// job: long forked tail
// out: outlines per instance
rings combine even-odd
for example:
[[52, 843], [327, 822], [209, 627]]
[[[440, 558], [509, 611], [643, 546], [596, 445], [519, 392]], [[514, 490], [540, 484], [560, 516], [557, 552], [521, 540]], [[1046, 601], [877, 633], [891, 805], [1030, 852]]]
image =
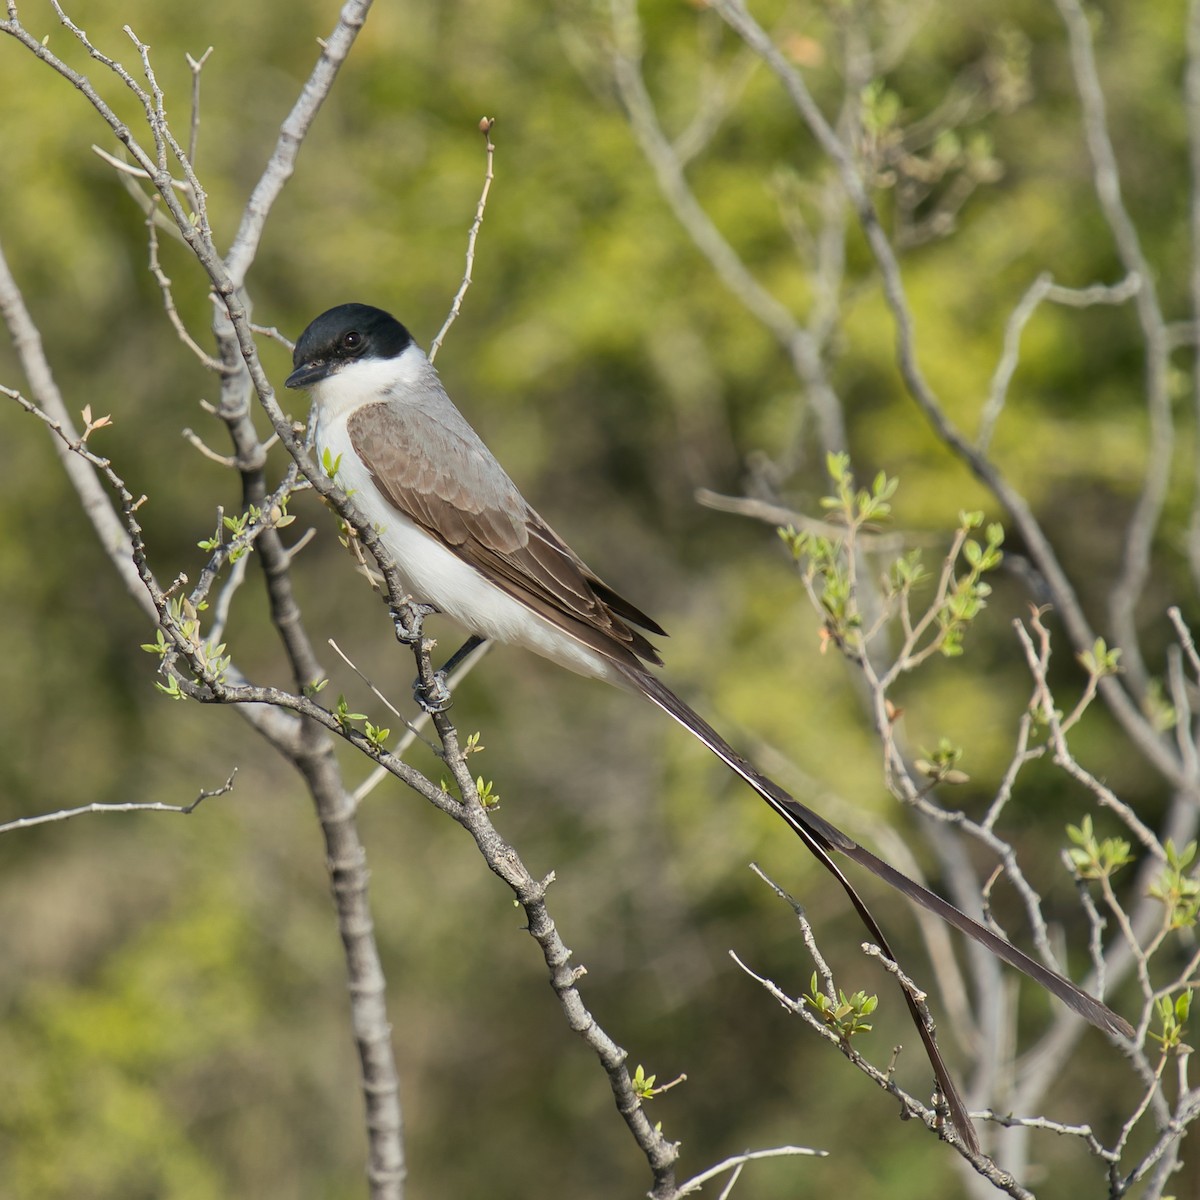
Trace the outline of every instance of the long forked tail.
[[[834, 850], [862, 866], [914, 902], [932, 912], [1041, 985], [1097, 1028], [1131, 1040], [1135, 1033], [1130, 1023], [1066, 978], [1042, 964], [866, 849], [824, 818], [801, 803], [746, 761], [702, 718], [648, 670], [622, 668], [631, 684], [705, 745], [759, 794], [789, 825], [823, 867], [836, 878], [879, 947], [895, 962], [895, 957], [878, 922], [829, 853]], [[955, 1127], [972, 1150], [978, 1152], [978, 1143], [963, 1101], [912, 996], [903, 992], [941, 1089], [949, 1105]]]

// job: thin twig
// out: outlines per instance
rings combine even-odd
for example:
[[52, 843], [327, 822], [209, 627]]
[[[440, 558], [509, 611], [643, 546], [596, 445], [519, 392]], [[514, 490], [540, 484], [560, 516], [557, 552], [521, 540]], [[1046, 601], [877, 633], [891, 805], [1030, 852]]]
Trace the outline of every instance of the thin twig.
[[1136, 609], [1148, 579], [1152, 545], [1167, 495], [1173, 446], [1173, 421], [1168, 383], [1169, 338], [1154, 281], [1155, 273], [1145, 257], [1138, 232], [1123, 199], [1119, 166], [1108, 128], [1106, 102], [1095, 59], [1091, 21], [1078, 0], [1054, 0], [1067, 32], [1073, 76], [1082, 111], [1084, 132], [1093, 167], [1093, 186], [1119, 258], [1127, 273], [1142, 281], [1135, 294], [1135, 306], [1144, 342], [1144, 377], [1149, 436], [1142, 488], [1123, 539], [1124, 553], [1120, 576], [1110, 595], [1109, 606], [1117, 642], [1124, 652], [1123, 664], [1136, 694], [1144, 696], [1148, 681], [1136, 623]]
[[1119, 1156], [1099, 1142], [1090, 1126], [1086, 1125], [1070, 1125], [1040, 1117], [1018, 1117], [1011, 1114], [996, 1113], [993, 1109], [971, 1115], [1004, 1127], [1017, 1127], [1052, 1132], [1062, 1136], [1078, 1137], [1085, 1141], [1091, 1154], [1103, 1161], [1114, 1162], [1119, 1161]]
[[976, 445], [980, 453], [987, 452], [997, 422], [1004, 408], [1010, 384], [1020, 362], [1020, 344], [1023, 331], [1042, 302], [1046, 300], [1070, 307], [1084, 308], [1099, 304], [1120, 305], [1132, 298], [1141, 286], [1141, 278], [1132, 272], [1124, 280], [1114, 286], [1098, 285], [1080, 289], [1068, 288], [1055, 284], [1050, 272], [1042, 272], [1029, 288], [1013, 310], [1006, 325], [1002, 353], [993, 376], [987, 399], [982, 409]]
[[820, 950], [811, 924], [808, 920], [803, 905], [765, 873], [757, 863], [751, 861], [750, 869], [770, 887], [780, 899], [784, 900], [793, 910], [801, 929], [801, 935], [813, 961], [819, 977], [822, 981], [825, 994], [834, 1004], [837, 1000], [837, 992], [832, 971]]
[[[122, 176], [128, 179], [134, 179], [153, 182], [152, 173], [142, 167], [136, 166], [114, 155], [94, 143], [91, 148], [94, 153], [111, 166]], [[189, 185], [183, 180], [172, 180], [172, 186], [187, 195]], [[138, 195], [147, 211], [152, 203], [152, 198], [139, 191]], [[162, 222], [178, 236], [178, 231], [160, 216]]]
[[167, 812], [187, 815], [195, 811], [204, 800], [227, 794], [233, 789], [237, 768], [234, 768], [226, 782], [214, 790], [202, 790], [190, 804], [179, 806], [156, 802], [94, 803], [31, 817], [19, 818], [0, 825], [0, 834], [31, 828], [46, 824], [65, 821], [81, 815], [144, 812]]
[[[891, 1071], [881, 1071], [861, 1055], [847, 1039], [840, 1037], [816, 1017], [806, 1005], [794, 999], [770, 979], [758, 974], [746, 965], [733, 950], [728, 953], [737, 966], [775, 998], [786, 1011], [798, 1016], [821, 1037], [834, 1046], [855, 1066], [878, 1086], [899, 1101], [905, 1118], [918, 1118], [930, 1131], [941, 1134], [942, 1118], [939, 1113], [923, 1104], [896, 1083]], [[984, 1155], [971, 1153], [959, 1138], [950, 1143], [978, 1172], [998, 1189], [1018, 1200], [1033, 1200], [1033, 1195], [1012, 1177]]]
[[485, 141], [486, 165], [483, 185], [473, 220], [468, 233], [464, 274], [445, 321], [431, 344], [428, 355], [429, 361], [434, 361], [445, 337], [461, 311], [461, 306], [472, 281], [476, 244], [484, 216], [490, 190], [494, 177], [494, 162], [495, 148], [490, 135], [496, 119], [485, 117], [479, 121], [479, 130]]
[[1111, 809], [1149, 852], [1160, 861], [1166, 862], [1165, 849], [1154, 831], [1139, 818], [1134, 810], [1076, 760], [1067, 743], [1065, 722], [1058, 717], [1047, 677], [1047, 666], [1049, 659], [1049, 631], [1042, 622], [1040, 614], [1035, 611], [1030, 618], [1030, 624], [1040, 640], [1042, 649], [1039, 653], [1023, 623], [1015, 621], [1013, 625], [1025, 653], [1027, 663], [1037, 685], [1035, 703], [1049, 730], [1055, 762], [1092, 793], [1101, 804]]
[[829, 1151], [789, 1145], [756, 1151], [749, 1151], [726, 1159], [680, 1184], [677, 1194], [680, 1198], [701, 1190], [704, 1184], [730, 1171], [738, 1171], [749, 1163], [773, 1158], [797, 1156], [828, 1157]]
[[254, 333], [270, 338], [285, 347], [289, 353], [294, 351], [295, 343], [273, 326], [263, 326], [252, 322], [250, 327]]
[[190, 53], [185, 55], [188, 66], [192, 74], [191, 117], [187, 152], [189, 161], [196, 167], [200, 121], [200, 89], [201, 73], [214, 48], [210, 45], [197, 60]]
[[229, 469], [235, 468], [237, 464], [236, 456], [221, 454], [211, 448], [189, 427], [185, 427], [181, 432], [183, 437], [200, 453], [209, 460], [219, 465]]
[[225, 369], [222, 362], [205, 351], [191, 336], [179, 315], [174, 299], [171, 280], [162, 268], [159, 257], [155, 217], [157, 210], [157, 206], [148, 214], [145, 221], [147, 232], [149, 268], [159, 286], [164, 310], [179, 339], [193, 354], [205, 368], [219, 374]]

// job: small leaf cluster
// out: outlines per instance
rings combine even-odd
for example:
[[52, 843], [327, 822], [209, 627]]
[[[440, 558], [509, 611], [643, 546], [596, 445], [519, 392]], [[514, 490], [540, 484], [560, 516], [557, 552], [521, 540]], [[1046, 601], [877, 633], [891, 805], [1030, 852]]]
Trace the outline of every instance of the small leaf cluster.
[[1101, 840], [1096, 837], [1091, 816], [1086, 814], [1078, 826], [1067, 825], [1067, 836], [1074, 845], [1065, 852], [1071, 865], [1080, 878], [1096, 880], [1109, 878], [1122, 867], [1133, 861], [1130, 842], [1121, 838], [1114, 837]]
[[632, 1088], [639, 1099], [646, 1102], [670, 1090], [687, 1079], [686, 1074], [682, 1074], [672, 1081], [661, 1086], [655, 1086], [657, 1075], [646, 1075], [642, 1065], [638, 1064], [631, 1079]]
[[[833, 494], [820, 500], [822, 506], [845, 532], [841, 537], [787, 527], [778, 532], [794, 559], [802, 565], [802, 581], [825, 620], [822, 636], [852, 655], [861, 652], [887, 621], [898, 618], [906, 638], [899, 668], [909, 672], [934, 653], [949, 657], [961, 655], [966, 629], [985, 606], [992, 587], [981, 577], [1001, 564], [1004, 533], [998, 522], [985, 525], [982, 512], [962, 512], [954, 543], [944, 563], [935, 596], [918, 617], [909, 610], [914, 589], [932, 579], [917, 548], [892, 559], [882, 574], [881, 589], [886, 609], [868, 630], [856, 595], [856, 557], [864, 548], [858, 537], [866, 525], [889, 518], [898, 481], [880, 471], [869, 488], [856, 487], [848, 455], [834, 452], [827, 456], [827, 468], [834, 487]], [[970, 536], [982, 528], [983, 538]]]
[[1149, 1032], [1148, 1037], [1159, 1043], [1164, 1053], [1173, 1050], [1190, 1051], [1183, 1041], [1192, 997], [1192, 990], [1188, 989], [1173, 1000], [1169, 995], [1161, 997], [1155, 1002], [1161, 1027], [1161, 1033]]
[[374, 748], [381, 751], [385, 749], [391, 732], [389, 727], [376, 726], [369, 720], [365, 720], [364, 729], [365, 736]]
[[884, 578], [884, 592], [888, 599], [896, 599], [907, 595], [930, 578], [930, 574], [924, 567], [920, 549], [914, 549], [894, 560]]
[[817, 973], [813, 972], [810, 983], [810, 992], [802, 997], [803, 1002], [815, 1011], [816, 1015], [845, 1041], [849, 1041], [855, 1034], [869, 1031], [874, 1027], [866, 1020], [878, 1007], [878, 997], [860, 990], [847, 997], [846, 993], [839, 989], [837, 1002], [832, 1001], [820, 987]]
[[803, 572], [805, 582], [815, 593], [825, 619], [827, 632], [840, 644], [845, 644], [850, 632], [861, 627], [861, 617], [853, 601], [853, 587], [840, 540], [789, 527], [779, 529], [779, 534], [795, 560], [806, 559]]
[[1142, 699], [1142, 708], [1156, 730], [1161, 733], [1169, 732], [1179, 724], [1180, 715], [1178, 710], [1165, 693], [1162, 682], [1153, 678], [1147, 681], [1147, 686]]
[[327, 446], [322, 453], [321, 462], [321, 466], [324, 473], [331, 481], [335, 480], [340, 468], [342, 458], [342, 454], [333, 455], [330, 449]]
[[847, 531], [845, 538], [836, 538], [788, 527], [779, 530], [779, 534], [795, 560], [805, 559], [804, 580], [816, 596], [825, 616], [828, 635], [844, 646], [851, 633], [861, 627], [862, 620], [855, 597], [852, 551], [847, 548], [863, 525], [889, 517], [892, 499], [899, 481], [879, 471], [870, 489], [856, 487], [848, 453], [832, 451], [827, 457], [826, 465], [835, 490], [833, 495], [822, 498], [821, 507], [829, 511]]
[[345, 731], [352, 729], [355, 723], [366, 720], [366, 714], [349, 711], [349, 704], [344, 694], [339, 693], [338, 699], [334, 709], [334, 716]]
[[[966, 629], [984, 607], [992, 589], [981, 577], [985, 573], [999, 566], [1003, 558], [1000, 548], [1004, 539], [1003, 527], [997, 523], [989, 523], [985, 532], [986, 542], [967, 537], [963, 542], [962, 555], [968, 567], [967, 573], [955, 579], [937, 614], [940, 637], [940, 652], [947, 657], [962, 655], [962, 642]], [[960, 515], [960, 533], [966, 533], [983, 525], [983, 513], [965, 512]]]
[[1167, 863], [1158, 879], [1149, 887], [1149, 894], [1163, 903], [1168, 915], [1168, 927], [1173, 930], [1188, 928], [1194, 925], [1200, 910], [1200, 881], [1186, 872], [1195, 859], [1198, 845], [1195, 841], [1188, 843], [1182, 851], [1177, 851], [1172, 840], [1168, 839], [1165, 848], [1167, 855]]
[[[370, 744], [378, 751], [384, 750], [390, 734], [390, 728], [378, 726], [372, 723], [366, 714], [350, 711], [348, 702], [344, 694], [340, 694], [334, 709], [334, 715], [342, 729], [348, 731], [353, 730], [357, 722], [364, 722], [363, 733]], [[321, 688], [329, 681], [320, 681]]]
[[634, 1092], [640, 1100], [650, 1100], [655, 1095], [654, 1086], [657, 1076], [653, 1074], [647, 1076], [642, 1065], [638, 1063], [631, 1081]]
[[[187, 698], [178, 680], [169, 670], [177, 654], [185, 647], [194, 669], [218, 681], [223, 679], [232, 659], [226, 652], [226, 644], [205, 641], [202, 637], [199, 613], [208, 608], [206, 603], [195, 605], [185, 597], [174, 597], [168, 601], [167, 611], [155, 633], [155, 641], [141, 644], [141, 649], [158, 657], [167, 676], [165, 681], [155, 681], [155, 687], [170, 698], [180, 700]], [[173, 631], [173, 636], [168, 636], [168, 631]]]
[[285, 528], [296, 520], [287, 510], [287, 496], [272, 505], [264, 520], [263, 508], [250, 504], [246, 512], [234, 515], [223, 515], [217, 528], [212, 536], [197, 543], [200, 549], [210, 553], [218, 550], [223, 544], [223, 530], [230, 534], [228, 557], [229, 563], [236, 563], [251, 550], [254, 535], [261, 528]]
[[[1004, 164], [996, 155], [993, 139], [987, 131], [973, 126], [978, 118], [970, 115], [967, 108], [944, 105], [936, 116], [915, 118], [908, 114], [902, 96], [881, 78], [874, 78], [860, 90], [861, 156], [871, 187], [896, 191], [894, 238], [898, 245], [916, 245], [947, 236], [956, 229], [956, 217], [968, 197], [979, 187], [995, 183], [1004, 175]], [[1012, 51], [989, 59], [988, 82], [980, 94], [983, 108], [1011, 111], [1030, 97], [1028, 51], [1015, 45]]]
[[917, 758], [914, 763], [916, 770], [926, 777], [939, 784], [963, 784], [969, 781], [969, 775], [957, 767], [963, 755], [963, 748], [954, 744], [947, 738], [941, 737], [934, 751], [923, 750], [924, 757]]
[[860, 91], [860, 121], [865, 132], [878, 139], [889, 133], [898, 125], [902, 107], [900, 99], [896, 92], [888, 88], [882, 79], [874, 79]]
[[95, 430], [114, 425], [110, 414], [98, 417], [93, 417], [92, 407], [89, 403], [80, 411], [85, 427], [80, 437], [80, 442], [86, 444], [91, 435]]
[[838, 514], [850, 528], [857, 528], [867, 523], [888, 517], [891, 513], [890, 501], [898, 487], [898, 479], [889, 477], [881, 470], [876, 476], [870, 489], [856, 488], [849, 455], [844, 452], [830, 452], [826, 458], [827, 471], [835, 487], [835, 495], [823, 497], [820, 503], [822, 508]]
[[1078, 660], [1090, 676], [1097, 679], [1116, 674], [1120, 670], [1119, 663], [1121, 652], [1120, 648], [1109, 648], [1104, 638], [1097, 637], [1092, 649], [1083, 651], [1077, 656]]

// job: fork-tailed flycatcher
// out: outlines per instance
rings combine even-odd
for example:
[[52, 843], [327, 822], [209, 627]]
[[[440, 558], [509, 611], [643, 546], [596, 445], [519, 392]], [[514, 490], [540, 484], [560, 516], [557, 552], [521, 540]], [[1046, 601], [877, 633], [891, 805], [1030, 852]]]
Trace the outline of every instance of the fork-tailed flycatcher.
[[[766, 801], [837, 880], [882, 952], [895, 959], [881, 927], [831, 855], [840, 853], [945, 920], [1044, 987], [1101, 1030], [1127, 1038], [1134, 1036], [1130, 1024], [1089, 994], [886, 863], [782, 789], [741, 756], [648, 668], [662, 661], [642, 631], [666, 636], [654, 621], [600, 580], [536, 513], [446, 394], [432, 365], [400, 322], [378, 308], [351, 302], [317, 316], [297, 341], [287, 387], [309, 389], [316, 408], [315, 444], [323, 462], [337, 462], [337, 481], [376, 529], [414, 599], [428, 603], [479, 638], [522, 645], [570, 669], [642, 694], [695, 736]], [[903, 991], [959, 1135], [974, 1153], [980, 1147], [962, 1099], [912, 996]]]

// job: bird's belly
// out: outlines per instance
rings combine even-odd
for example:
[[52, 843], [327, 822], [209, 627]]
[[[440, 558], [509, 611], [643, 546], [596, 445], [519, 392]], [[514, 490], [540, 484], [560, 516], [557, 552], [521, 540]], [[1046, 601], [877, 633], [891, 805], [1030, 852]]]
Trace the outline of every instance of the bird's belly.
[[334, 421], [326, 431], [318, 427], [317, 450], [323, 467], [326, 454], [340, 460], [336, 478], [380, 536], [413, 599], [430, 604], [471, 633], [503, 643], [521, 645], [576, 672], [617, 682], [619, 677], [607, 659], [509, 595], [397, 509], [380, 492], [353, 447], [343, 421]]

